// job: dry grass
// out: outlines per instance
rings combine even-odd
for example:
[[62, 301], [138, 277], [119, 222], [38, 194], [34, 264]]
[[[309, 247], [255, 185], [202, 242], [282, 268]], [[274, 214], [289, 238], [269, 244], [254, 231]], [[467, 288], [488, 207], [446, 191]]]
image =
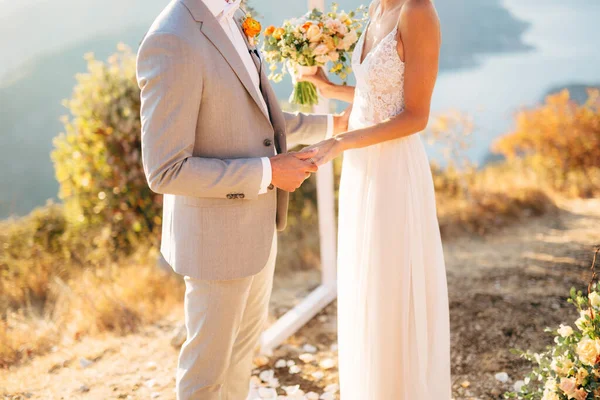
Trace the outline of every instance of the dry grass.
[[9, 311], [0, 322], [0, 366], [7, 366], [24, 361], [35, 355], [44, 353], [63, 340], [79, 340], [86, 335], [108, 332], [123, 334], [135, 332], [139, 326], [162, 319], [174, 309], [181, 301], [183, 291], [181, 282], [171, 274], [162, 271], [152, 265], [129, 265], [98, 270], [86, 270], [66, 282], [57, 277], [48, 285], [49, 299], [44, 309], [28, 307], [15, 311]]
[[109, 232], [91, 230], [86, 232], [68, 230], [61, 207], [51, 205], [34, 211], [31, 215], [20, 220], [3, 222], [0, 226], [0, 276], [0, 367], [22, 362], [37, 354], [44, 353], [62, 340], [69, 339], [77, 340], [86, 335], [110, 331], [119, 334], [134, 332], [140, 324], [148, 323], [164, 317], [181, 300], [182, 284], [174, 275], [163, 271], [156, 266], [158, 252], [143, 245], [136, 254], [125, 257], [120, 255], [113, 247]]

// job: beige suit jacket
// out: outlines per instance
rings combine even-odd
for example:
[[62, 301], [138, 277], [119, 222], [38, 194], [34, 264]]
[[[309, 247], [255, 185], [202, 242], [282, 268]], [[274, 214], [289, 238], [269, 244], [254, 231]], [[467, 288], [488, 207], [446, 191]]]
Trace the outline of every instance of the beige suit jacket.
[[[166, 260], [178, 273], [198, 279], [217, 280], [237, 279], [257, 274], [266, 265], [271, 249], [275, 227], [281, 230], [286, 226], [288, 194], [278, 189], [259, 196], [263, 170], [260, 158], [286, 152], [289, 144], [310, 144], [325, 138], [327, 116], [283, 113], [263, 70], [262, 79], [263, 95], [255, 86], [239, 55], [218, 22], [201, 0], [173, 0], [151, 26], [139, 49], [137, 64], [137, 77], [141, 92], [142, 150], [144, 170], [151, 190], [164, 194], [163, 225], [161, 251]], [[260, 95], [265, 99], [269, 112], [260, 107]]]

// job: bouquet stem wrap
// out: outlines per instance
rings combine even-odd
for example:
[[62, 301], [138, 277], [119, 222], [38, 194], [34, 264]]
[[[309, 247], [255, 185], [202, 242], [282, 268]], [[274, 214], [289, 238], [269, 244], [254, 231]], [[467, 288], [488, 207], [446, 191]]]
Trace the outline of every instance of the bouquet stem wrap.
[[293, 91], [289, 99], [290, 103], [305, 106], [313, 106], [318, 104], [319, 100], [317, 90], [314, 84], [310, 82], [298, 82], [298, 78], [301, 76], [306, 76], [315, 75], [318, 70], [318, 66], [309, 66], [311, 67], [294, 65], [289, 67], [291, 69], [290, 73], [292, 77], [292, 81], [294, 86]]

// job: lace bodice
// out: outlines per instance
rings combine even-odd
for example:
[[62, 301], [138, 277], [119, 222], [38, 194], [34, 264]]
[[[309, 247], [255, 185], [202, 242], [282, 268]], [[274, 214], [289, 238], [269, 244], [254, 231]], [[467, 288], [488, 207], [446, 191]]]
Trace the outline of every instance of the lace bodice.
[[350, 126], [354, 129], [376, 124], [400, 113], [404, 108], [404, 64], [397, 53], [397, 27], [372, 48], [361, 64], [360, 60], [364, 50], [365, 34], [363, 34], [356, 46], [352, 58], [352, 65], [356, 80], [356, 86], [353, 109], [350, 119]]

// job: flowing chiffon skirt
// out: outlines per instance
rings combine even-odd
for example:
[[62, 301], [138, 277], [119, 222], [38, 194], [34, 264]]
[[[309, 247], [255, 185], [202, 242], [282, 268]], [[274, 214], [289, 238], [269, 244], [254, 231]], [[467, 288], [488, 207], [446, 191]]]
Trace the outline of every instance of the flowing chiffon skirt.
[[437, 217], [433, 183], [429, 162], [419, 134], [361, 149], [345, 152], [340, 191], [338, 278], [338, 317], [341, 400], [447, 400], [451, 399], [449, 316], [446, 276], [442, 247]]

